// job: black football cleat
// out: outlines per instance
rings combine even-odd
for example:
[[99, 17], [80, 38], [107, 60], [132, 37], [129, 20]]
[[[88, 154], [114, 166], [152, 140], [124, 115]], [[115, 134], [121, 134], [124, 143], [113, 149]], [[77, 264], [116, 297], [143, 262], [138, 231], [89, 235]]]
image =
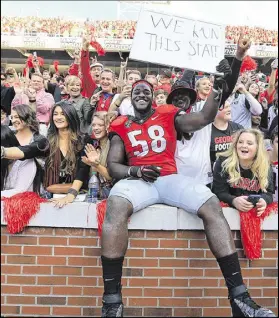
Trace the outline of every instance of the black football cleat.
[[229, 297], [232, 309], [233, 318], [234, 317], [276, 317], [276, 315], [270, 310], [266, 308], [264, 308], [258, 305], [253, 301], [248, 292], [248, 291], [244, 285], [241, 285], [231, 290]]
[[116, 293], [118, 294], [105, 294], [104, 293], [102, 302], [103, 302], [102, 312], [102, 316], [100, 317], [123, 317], [124, 306], [122, 302], [122, 297], [121, 293]]

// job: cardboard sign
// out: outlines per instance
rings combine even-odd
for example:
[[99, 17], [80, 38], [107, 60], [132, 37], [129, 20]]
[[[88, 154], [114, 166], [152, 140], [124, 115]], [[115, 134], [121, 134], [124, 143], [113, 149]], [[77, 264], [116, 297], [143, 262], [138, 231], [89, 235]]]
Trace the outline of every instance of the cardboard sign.
[[136, 60], [159, 64], [166, 65], [212, 73], [216, 73], [216, 67], [224, 57], [225, 47], [225, 26], [215, 24], [208, 22], [197, 21], [189, 18], [184, 18], [148, 10], [143, 10], [140, 15], [132, 47], [129, 58]]

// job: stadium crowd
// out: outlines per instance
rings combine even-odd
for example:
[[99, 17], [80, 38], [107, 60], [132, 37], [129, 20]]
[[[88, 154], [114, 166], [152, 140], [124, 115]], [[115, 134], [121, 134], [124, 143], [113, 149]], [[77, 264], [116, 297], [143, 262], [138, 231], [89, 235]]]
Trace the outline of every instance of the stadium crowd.
[[[69, 20], [61, 17], [53, 18], [45, 18], [33, 16], [27, 17], [13, 17], [1, 16], [1, 34], [14, 35], [43, 35], [69, 37], [78, 37], [82, 36], [84, 31], [90, 31], [94, 30], [94, 34], [96, 38], [133, 39], [136, 27], [136, 21], [126, 21], [122, 20], [108, 21], [93, 21], [88, 19], [85, 21], [79, 21]], [[251, 38], [253, 44], [258, 45], [265, 45], [278, 46], [278, 30], [269, 30], [259, 27], [237, 26], [226, 26], [226, 39], [228, 43], [236, 44], [242, 31]]]
[[75, 21], [59, 17], [55, 18], [42, 18], [32, 16], [30, 17], [7, 17], [3, 16], [1, 19], [1, 34], [14, 35], [42, 35], [68, 37], [81, 37], [84, 32], [94, 30], [94, 34], [96, 38], [105, 38], [128, 39], [133, 39], [136, 25], [136, 21], [127, 21], [121, 20], [109, 21], [105, 20], [101, 21], [92, 21], [88, 19], [85, 21]]
[[[238, 258], [227, 222], [223, 215], [220, 203], [234, 208], [243, 213], [251, 213], [251, 217], [263, 218], [271, 214], [273, 203], [277, 200], [278, 172], [278, 60], [273, 61], [269, 76], [248, 68], [245, 57], [254, 34], [259, 41], [273, 41], [273, 32], [264, 37], [259, 29], [252, 33], [240, 34], [240, 29], [228, 28], [228, 33], [234, 42], [238, 35], [236, 56], [230, 66], [226, 58], [220, 62], [216, 70], [224, 76], [215, 76], [186, 70], [176, 73], [169, 69], [164, 69], [158, 74], [141, 74], [138, 70], [128, 69], [128, 60], [120, 64], [120, 73], [116, 74], [95, 59], [90, 63], [89, 49], [91, 37], [83, 36], [81, 51], [75, 53], [74, 60], [66, 74], [52, 73], [40, 66], [37, 55], [32, 57], [32, 68], [26, 68], [25, 76], [21, 77], [11, 68], [1, 70], [1, 198], [8, 204], [8, 199], [27, 192], [31, 192], [50, 201], [55, 206], [60, 208], [72, 203], [80, 193], [87, 193], [88, 181], [93, 172], [98, 174], [99, 182], [99, 199], [107, 203], [106, 217], [103, 225], [102, 242], [102, 261], [104, 282], [103, 317], [121, 316], [123, 312], [121, 289], [122, 268], [128, 240], [127, 222], [132, 213], [157, 203], [180, 207], [189, 212], [196, 214], [203, 220], [209, 245], [219, 264], [227, 285], [234, 317], [244, 317], [253, 312], [253, 317], [275, 317], [269, 310], [259, 306], [251, 299], [243, 282]], [[79, 24], [52, 19], [43, 20], [18, 18], [17, 20], [2, 19], [3, 27], [2, 32], [44, 32], [54, 35], [58, 33], [65, 35], [79, 32]], [[103, 34], [111, 34], [117, 29], [116, 36], [133, 35], [135, 22], [103, 22], [93, 25], [88, 22], [88, 26]]]

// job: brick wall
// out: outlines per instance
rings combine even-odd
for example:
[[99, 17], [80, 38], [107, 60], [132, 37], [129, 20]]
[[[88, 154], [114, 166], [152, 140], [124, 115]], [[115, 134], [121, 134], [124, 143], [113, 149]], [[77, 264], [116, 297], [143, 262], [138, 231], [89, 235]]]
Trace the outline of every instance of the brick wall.
[[[2, 316], [100, 316], [101, 300], [103, 289], [100, 261], [100, 242], [96, 230], [61, 228], [45, 228], [29, 227], [19, 235], [8, 235], [5, 226], [2, 226], [1, 242], [2, 246], [1, 263], [1, 310]], [[130, 231], [129, 248], [124, 268], [123, 289], [126, 316], [143, 316], [224, 317], [230, 316], [230, 311], [226, 288], [215, 260], [208, 248], [203, 231]], [[238, 231], [234, 231], [234, 236], [241, 262], [246, 283], [255, 300], [278, 313], [277, 231], [264, 231], [263, 256], [261, 260], [250, 262], [244, 258]]]

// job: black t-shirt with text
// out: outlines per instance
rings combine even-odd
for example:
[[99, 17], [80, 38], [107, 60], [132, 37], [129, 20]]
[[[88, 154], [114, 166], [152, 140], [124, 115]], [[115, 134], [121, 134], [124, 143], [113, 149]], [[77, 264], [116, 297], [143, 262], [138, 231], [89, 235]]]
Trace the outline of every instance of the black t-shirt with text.
[[228, 128], [225, 130], [220, 130], [214, 126], [214, 123], [212, 126], [211, 142], [210, 149], [210, 154], [211, 164], [213, 165], [216, 160], [216, 155], [217, 153], [221, 153], [227, 150], [230, 146], [232, 142], [232, 137], [235, 132], [244, 128], [241, 125], [230, 121], [228, 124]]
[[212, 192], [215, 193], [219, 200], [224, 202], [228, 204], [233, 208], [233, 200], [237, 197], [244, 196], [248, 196], [254, 194], [260, 195], [265, 200], [267, 204], [271, 204], [273, 201], [274, 186], [273, 175], [273, 171], [271, 166], [269, 167], [268, 178], [268, 185], [265, 193], [262, 191], [260, 185], [259, 180], [255, 177], [250, 169], [244, 169], [240, 166], [240, 172], [241, 178], [237, 184], [231, 184], [229, 181], [230, 178], [228, 173], [223, 170], [223, 162], [227, 159], [222, 156], [218, 158], [214, 167], [214, 172], [213, 174], [214, 178], [213, 183]]

